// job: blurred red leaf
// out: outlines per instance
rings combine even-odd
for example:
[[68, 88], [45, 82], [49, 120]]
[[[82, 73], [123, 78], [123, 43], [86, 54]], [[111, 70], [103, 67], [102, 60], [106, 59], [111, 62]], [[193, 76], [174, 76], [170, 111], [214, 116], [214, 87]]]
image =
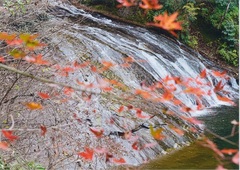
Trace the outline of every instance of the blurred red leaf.
[[49, 99], [50, 98], [49, 94], [40, 92], [38, 93], [39, 97], [41, 97], [43, 99]]
[[225, 77], [227, 72], [228, 71], [221, 71], [223, 72], [217, 71], [212, 71], [212, 74], [217, 77]]
[[24, 59], [29, 62], [32, 63], [40, 65], [47, 65], [50, 63], [46, 60], [43, 60], [42, 57], [43, 57], [40, 53], [39, 55], [32, 57], [26, 56]]
[[205, 69], [203, 70], [202, 70], [200, 74], [200, 78], [204, 79], [204, 77], [205, 79], [207, 74], [206, 69]]
[[0, 63], [4, 63], [5, 61], [4, 57], [0, 56]]
[[5, 137], [11, 141], [17, 140], [19, 137], [12, 134], [13, 132], [10, 130], [2, 130], [2, 133], [4, 136]]
[[0, 149], [4, 150], [8, 150], [9, 148], [9, 144], [8, 143], [4, 141], [0, 141]]
[[126, 163], [125, 159], [123, 158], [118, 158], [120, 159], [114, 158], [113, 157], [112, 161], [117, 164], [122, 164]]
[[226, 102], [232, 105], [235, 105], [235, 103], [230, 99], [226, 97], [224, 97], [217, 95], [217, 98], [222, 101]]
[[223, 89], [224, 85], [223, 83], [222, 85], [222, 80], [221, 82], [220, 80], [216, 86], [215, 85], [214, 92], [221, 91]]
[[232, 161], [232, 162], [238, 165], [239, 165], [239, 152], [238, 152], [233, 156]]
[[91, 127], [90, 130], [97, 138], [101, 138], [103, 134], [104, 131], [103, 128], [97, 128]]
[[45, 136], [46, 132], [47, 132], [47, 128], [43, 125], [40, 126], [41, 131], [41, 135], [44, 136]]
[[63, 91], [65, 95], [71, 95], [74, 91], [75, 90], [70, 87], [64, 87]]
[[14, 39], [12, 40], [6, 40], [6, 42], [7, 44], [12, 46], [17, 45], [15, 46], [20, 45], [24, 42], [20, 39]]
[[220, 151], [224, 154], [232, 155], [233, 153], [237, 153], [238, 151], [238, 149], [223, 149]]
[[135, 0], [117, 0], [120, 4], [117, 5], [117, 8], [126, 7], [134, 6], [135, 4]]
[[84, 152], [78, 152], [79, 157], [80, 156], [86, 160], [92, 161], [94, 152], [94, 150], [87, 147], [86, 147]]

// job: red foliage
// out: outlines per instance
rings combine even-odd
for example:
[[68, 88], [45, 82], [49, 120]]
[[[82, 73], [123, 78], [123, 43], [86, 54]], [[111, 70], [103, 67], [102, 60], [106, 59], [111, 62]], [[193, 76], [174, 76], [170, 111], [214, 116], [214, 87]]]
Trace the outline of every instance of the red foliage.
[[19, 137], [12, 134], [13, 132], [10, 130], [3, 130], [2, 128], [2, 133], [4, 137], [11, 141], [17, 140]]

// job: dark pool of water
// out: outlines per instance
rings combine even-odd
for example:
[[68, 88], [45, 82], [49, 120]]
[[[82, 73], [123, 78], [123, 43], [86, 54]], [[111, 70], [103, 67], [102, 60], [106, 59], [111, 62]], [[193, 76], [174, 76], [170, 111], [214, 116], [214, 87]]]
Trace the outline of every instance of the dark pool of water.
[[[189, 146], [185, 147], [180, 150], [176, 151], [158, 159], [154, 160], [147, 164], [140, 169], [200, 169], [216, 169], [217, 165], [219, 164], [215, 157], [215, 155], [213, 151], [200, 145], [198, 140]], [[239, 106], [234, 107], [226, 106], [221, 106], [221, 107], [211, 109], [215, 112], [209, 114], [208, 116], [204, 116], [199, 118], [205, 122], [207, 128], [213, 132], [221, 136], [227, 136], [231, 134], [232, 126], [231, 121], [235, 119], [235, 120], [239, 121]], [[238, 146], [234, 146], [228, 143], [217, 138], [206, 132], [206, 135], [217, 144], [220, 149], [227, 148], [238, 148]], [[230, 161], [226, 161], [223, 167], [230, 169], [239, 169], [239, 166], [234, 164]], [[239, 140], [239, 136], [238, 134], [233, 137], [227, 138], [229, 140], [238, 144]], [[239, 129], [237, 126], [237, 132]], [[239, 103], [239, 101], [236, 102]]]

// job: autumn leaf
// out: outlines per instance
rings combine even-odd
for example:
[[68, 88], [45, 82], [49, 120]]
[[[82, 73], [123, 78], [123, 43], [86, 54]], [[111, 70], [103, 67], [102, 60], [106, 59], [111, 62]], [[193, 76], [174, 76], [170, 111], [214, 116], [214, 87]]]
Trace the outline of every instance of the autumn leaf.
[[237, 152], [232, 158], [232, 162], [238, 165], [239, 165], [239, 152]]
[[202, 145], [211, 149], [212, 150], [218, 155], [222, 158], [224, 158], [224, 156], [222, 152], [218, 149], [216, 144], [210, 140], [206, 138], [204, 140], [205, 144], [204, 142]]
[[205, 94], [205, 93], [201, 88], [193, 87], [187, 87], [183, 92], [191, 94], [196, 94], [194, 95], [201, 96]]
[[217, 77], [225, 77], [227, 72], [228, 71], [221, 71], [223, 72], [217, 71], [212, 71], [212, 74]]
[[120, 112], [124, 111], [125, 106], [124, 108], [124, 106], [120, 106], [118, 110], [117, 111], [118, 113], [122, 113]]
[[105, 148], [95, 148], [94, 150], [95, 152], [100, 154], [107, 153], [107, 149]]
[[203, 122], [199, 120], [195, 119], [197, 118], [189, 117], [181, 116], [182, 119], [194, 124], [199, 125], [199, 124], [203, 124]]
[[30, 102], [26, 104], [27, 108], [31, 110], [37, 110], [42, 109], [42, 105], [38, 103], [32, 102]]
[[75, 90], [70, 87], [64, 87], [63, 91], [65, 95], [71, 95], [74, 91]]
[[18, 59], [22, 58], [26, 56], [26, 53], [23, 51], [19, 49], [14, 49], [10, 51], [9, 54], [15, 58]]
[[6, 40], [6, 43], [11, 46], [17, 46], [22, 44], [24, 42], [20, 39], [15, 39], [11, 40]]
[[136, 95], [141, 95], [144, 99], [148, 99], [152, 97], [152, 95], [147, 91], [139, 89], [136, 89], [135, 92]]
[[41, 131], [41, 135], [44, 136], [45, 136], [46, 132], [47, 132], [47, 128], [43, 125], [40, 126]]
[[91, 127], [90, 130], [97, 138], [101, 138], [103, 134], [104, 131], [103, 128], [97, 128]]
[[12, 134], [13, 132], [10, 130], [2, 130], [2, 132], [3, 136], [10, 140], [11, 141], [17, 140], [19, 137]]
[[136, 4], [135, 1], [136, 0], [116, 0], [121, 4], [117, 5], [117, 8], [126, 7], [134, 6]]
[[157, 10], [162, 8], [163, 6], [158, 3], [158, 0], [142, 0], [140, 4], [139, 3], [139, 7], [144, 9], [151, 10]]
[[147, 115], [143, 115], [142, 112], [142, 110], [137, 108], [135, 108], [136, 112], [136, 116], [139, 118], [144, 119], [148, 119], [152, 117], [152, 116]]
[[125, 159], [123, 158], [118, 158], [120, 159], [114, 158], [113, 157], [112, 161], [117, 164], [122, 164], [126, 163]]
[[39, 91], [38, 96], [41, 97], [43, 99], [49, 99], [50, 98], [49, 94], [40, 92]]
[[181, 136], [185, 135], [184, 134], [184, 131], [178, 128], [171, 126], [173, 127], [170, 127], [174, 132]]
[[207, 74], [206, 69], [205, 69], [203, 70], [202, 70], [200, 74], [200, 78], [204, 79], [204, 77], [205, 79]]
[[177, 34], [173, 31], [178, 30], [182, 30], [181, 22], [174, 21], [177, 19], [178, 13], [178, 12], [173, 13], [172, 15], [168, 15], [168, 14], [166, 11], [162, 16], [161, 14], [159, 15], [154, 17], [154, 19], [155, 23], [148, 23], [148, 25], [152, 26], [159, 27], [168, 31], [173, 35], [177, 37]]
[[4, 57], [0, 56], [0, 63], [4, 63], [5, 61]]
[[0, 32], [0, 40], [9, 41], [11, 41], [16, 38], [16, 34], [9, 34], [5, 32]]
[[24, 42], [26, 47], [30, 50], [34, 50], [40, 47], [46, 46], [45, 45], [45, 44], [38, 42], [40, 41], [34, 40], [39, 36], [36, 34], [31, 35], [26, 33], [24, 34], [22, 34], [19, 36], [22, 41]]
[[4, 150], [8, 150], [9, 148], [9, 144], [8, 143], [4, 141], [0, 141], [0, 149]]
[[165, 138], [165, 136], [161, 134], [163, 130], [162, 128], [157, 128], [159, 129], [154, 130], [152, 125], [150, 125], [150, 132], [154, 139], [161, 140]]
[[140, 142], [136, 141], [132, 144], [132, 148], [135, 150], [140, 150], [141, 149], [139, 145], [139, 143]]
[[229, 103], [229, 104], [234, 105], [236, 104], [230, 99], [226, 97], [224, 97], [217, 95], [218, 100]]
[[94, 150], [87, 147], [86, 147], [84, 152], [78, 152], [78, 155], [85, 159], [85, 160], [92, 161], [93, 158]]
[[26, 56], [24, 59], [29, 62], [32, 63], [40, 65], [47, 65], [50, 63], [46, 60], [43, 60], [42, 57], [43, 57], [40, 53], [39, 55], [32, 57]]
[[214, 92], [221, 91], [225, 85], [221, 83], [223, 82], [221, 81], [220, 80], [216, 86], [215, 85]]
[[233, 153], [237, 153], [238, 151], [238, 149], [223, 149], [220, 151], [224, 154], [232, 155]]

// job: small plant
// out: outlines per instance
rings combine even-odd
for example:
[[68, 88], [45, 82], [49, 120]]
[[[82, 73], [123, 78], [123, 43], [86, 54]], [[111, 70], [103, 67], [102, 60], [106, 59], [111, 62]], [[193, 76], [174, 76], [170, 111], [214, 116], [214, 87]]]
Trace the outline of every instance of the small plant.
[[24, 0], [26, 1], [20, 0], [3, 0], [3, 4], [6, 9], [11, 12], [12, 15], [15, 15], [17, 11], [19, 11], [23, 13], [27, 12], [26, 11], [26, 5], [30, 3], [32, 1], [30, 0]]

